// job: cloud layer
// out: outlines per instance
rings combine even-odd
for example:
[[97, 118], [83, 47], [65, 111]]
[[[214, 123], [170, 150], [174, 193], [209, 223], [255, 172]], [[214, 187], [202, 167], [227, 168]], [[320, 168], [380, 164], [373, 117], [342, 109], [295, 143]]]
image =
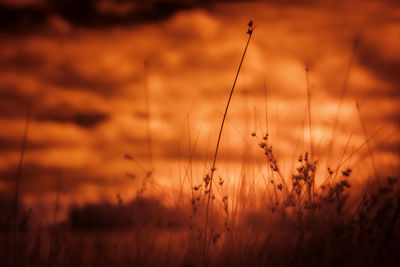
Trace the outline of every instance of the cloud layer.
[[[0, 55], [0, 122], [4, 130], [0, 134], [0, 188], [9, 192], [13, 185], [29, 103], [32, 103], [32, 118], [29, 131], [23, 187], [24, 195], [32, 199], [55, 195], [57, 177], [62, 176], [65, 192], [85, 200], [122, 193], [132, 196], [149, 169], [148, 128], [151, 133], [151, 150], [158, 183], [176, 185], [180, 159], [186, 161], [190, 150], [200, 180], [215, 143], [217, 132], [224, 107], [246, 39], [246, 26], [250, 17], [255, 21], [256, 27], [229, 112], [219, 158], [221, 175], [233, 176], [244, 159], [256, 165], [263, 161], [262, 154], [256, 150], [257, 140], [250, 139], [250, 132], [265, 133], [267, 124], [278, 157], [288, 173], [294, 158], [309, 147], [306, 113], [306, 66], [309, 70], [314, 144], [322, 165], [329, 163], [325, 154], [329, 146], [333, 146], [332, 158], [337, 159], [343, 152], [351, 134], [352, 138], [347, 153], [355, 150], [382, 125], [386, 125], [371, 142], [376, 160], [387, 167], [382, 175], [398, 170], [399, 156], [399, 76], [400, 54], [397, 38], [400, 34], [399, 7], [395, 2], [365, 2], [360, 6], [355, 0], [336, 4], [330, 1], [311, 1], [301, 5], [294, 1], [250, 2], [198, 1], [37, 1], [0, 1], [0, 34], [3, 40]], [[364, 147], [348, 164], [370, 166], [368, 154]], [[340, 102], [336, 132], [331, 131]], [[369, 176], [369, 167], [359, 171], [359, 176]], [[133, 155], [134, 161], [123, 159], [126, 152]], [[361, 127], [360, 116], [365, 125], [366, 134]], [[356, 39], [360, 44], [353, 50]]]

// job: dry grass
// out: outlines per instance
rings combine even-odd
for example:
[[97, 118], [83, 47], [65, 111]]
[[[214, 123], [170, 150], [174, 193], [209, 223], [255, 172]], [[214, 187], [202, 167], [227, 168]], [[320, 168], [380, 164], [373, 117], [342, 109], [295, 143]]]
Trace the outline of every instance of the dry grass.
[[[307, 71], [307, 91], [310, 139], [310, 153], [306, 152], [298, 157], [296, 168], [290, 176], [284, 176], [281, 171], [279, 161], [276, 157], [268, 133], [259, 134], [255, 132], [249, 134], [257, 141], [260, 156], [264, 155], [269, 175], [264, 178], [262, 173], [247, 171], [244, 164], [235, 193], [227, 189], [224, 177], [214, 177], [219, 144], [230, 101], [254, 27], [249, 23], [249, 36], [227, 104], [221, 126], [210, 172], [204, 175], [201, 184], [195, 184], [189, 167], [190, 194], [185, 195], [182, 182], [177, 199], [169, 200], [160, 192], [160, 199], [148, 199], [144, 197], [147, 184], [153, 185], [152, 169], [146, 172], [143, 184], [138, 190], [136, 199], [126, 204], [119, 195], [117, 204], [104, 203], [71, 208], [67, 221], [46, 225], [33, 225], [30, 213], [22, 210], [14, 216], [14, 228], [12, 217], [12, 205], [3, 205], [1, 210], [0, 231], [0, 262], [7, 266], [194, 266], [399, 266], [399, 260], [396, 252], [400, 251], [400, 186], [396, 177], [365, 182], [363, 190], [352, 188], [352, 170], [346, 166], [347, 158], [341, 160], [336, 168], [326, 170], [322, 175], [324, 179], [322, 184], [316, 185], [318, 162], [313, 156], [311, 121], [310, 91]], [[265, 179], [265, 188], [254, 189], [256, 179]], [[9, 196], [0, 196], [3, 204], [12, 202]], [[188, 161], [191, 167], [192, 145], [189, 138], [190, 154]], [[125, 155], [126, 160], [132, 160], [131, 156]], [[365, 145], [374, 134], [366, 138]], [[10, 257], [11, 250], [15, 255], [19, 257]], [[57, 213], [57, 198], [54, 217]]]
[[[223, 177], [215, 184], [216, 196], [210, 200], [214, 207], [210, 215], [207, 243], [209, 248], [207, 265], [215, 266], [396, 266], [398, 260], [396, 252], [400, 247], [400, 188], [397, 178], [382, 179], [379, 187], [373, 180], [361, 191], [352, 190], [352, 170], [345, 168], [337, 171], [336, 179], [334, 171], [329, 170], [331, 179], [313, 191], [314, 174], [318, 166], [306, 154], [299, 157], [296, 171], [290, 178], [286, 177], [285, 184], [281, 183], [278, 164], [264, 136], [260, 142], [260, 153], [266, 154], [266, 161], [275, 175], [260, 193], [263, 197], [254, 197], [251, 183], [239, 185], [240, 195], [235, 199], [224, 191]], [[202, 266], [204, 234], [203, 226], [207, 204], [207, 194], [199, 188], [194, 191], [195, 201], [188, 210], [182, 207], [169, 208], [157, 200], [138, 199], [126, 204], [99, 204], [71, 209], [68, 222], [45, 226], [31, 226], [29, 213], [20, 217], [17, 244], [17, 266], [182, 266]], [[1, 262], [9, 262], [7, 252], [13, 243], [9, 243], [7, 222], [1, 233]], [[186, 203], [192, 203], [192, 196], [186, 196]], [[205, 178], [201, 187], [209, 183]]]

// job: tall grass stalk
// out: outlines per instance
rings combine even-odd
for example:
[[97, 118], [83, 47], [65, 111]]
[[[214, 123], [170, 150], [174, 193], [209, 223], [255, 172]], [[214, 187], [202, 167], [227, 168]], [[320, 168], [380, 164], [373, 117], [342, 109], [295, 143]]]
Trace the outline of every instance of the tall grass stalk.
[[[390, 122], [386, 122], [380, 127], [372, 134], [366, 138], [365, 137], [366, 140], [353, 150], [346, 158], [342, 159], [335, 169], [332, 169], [333, 173], [335, 173], [339, 171], [342, 166], [346, 163], [357, 153], [371, 140], [377, 136], [380, 132], [388, 126]], [[323, 184], [330, 178], [331, 178], [331, 175], [329, 175], [326, 179], [325, 177]]]
[[210, 182], [210, 186], [207, 201], [206, 207], [205, 222], [204, 229], [203, 252], [203, 266], [207, 266], [208, 262], [208, 254], [207, 237], [208, 219], [209, 215], [210, 201], [212, 194], [213, 179], [214, 173], [216, 169], [216, 161], [218, 153], [221, 138], [224, 124], [233, 93], [235, 88], [236, 84], [243, 62], [250, 42], [254, 28], [252, 20], [248, 23], [249, 28], [247, 32], [248, 36], [248, 39], [240, 61], [233, 84], [232, 88], [230, 92], [229, 96], [225, 110], [221, 124], [217, 141], [216, 148], [214, 154], [213, 161], [211, 169]]
[[355, 57], [359, 43], [359, 41], [355, 39], [353, 46], [353, 47], [349, 61], [346, 70], [341, 90], [339, 101], [335, 115], [334, 121], [332, 129], [332, 135], [330, 143], [328, 147], [327, 156], [328, 157], [327, 162], [328, 166], [330, 164], [331, 154], [335, 139], [335, 135], [339, 117], [338, 118], [339, 114], [343, 100], [348, 90], [348, 82], [351, 70], [353, 66]]
[[311, 161], [313, 158], [313, 143], [312, 132], [311, 113], [311, 92], [309, 78], [309, 68], [306, 68], [306, 77], [307, 95], [307, 108], [309, 129], [310, 147], [310, 155]]
[[20, 185], [22, 174], [22, 170], [27, 141], [28, 132], [31, 118], [32, 103], [29, 101], [28, 106], [26, 121], [21, 149], [19, 162], [16, 179], [14, 198], [13, 209], [13, 232], [12, 236], [13, 254], [13, 266], [17, 266], [17, 246], [18, 224], [18, 208]]
[[149, 171], [153, 171], [153, 158], [152, 143], [151, 126], [151, 122], [150, 101], [150, 96], [148, 80], [149, 64], [149, 63], [147, 59], [144, 63], [144, 76], [145, 80], [144, 83], [145, 99], [146, 119], [146, 124], [147, 144], [147, 151], [148, 157]]
[[370, 158], [371, 162], [378, 185], [379, 185], [379, 177], [376, 166], [372, 151], [368, 137], [364, 121], [363, 121], [360, 110], [360, 106], [358, 102], [356, 103], [356, 107], [359, 117], [363, 132], [367, 145], [368, 151]]
[[266, 126], [266, 133], [269, 133], [268, 115], [268, 101], [267, 86], [266, 79], [264, 79], [264, 94], [265, 110], [265, 116], [266, 122], [265, 120]]
[[[310, 158], [312, 163], [313, 161], [313, 157], [314, 153], [313, 144], [312, 130], [311, 113], [311, 91], [309, 79], [309, 68], [307, 68], [305, 69], [306, 73], [306, 77], [307, 95], [307, 106], [308, 120], [309, 132], [309, 136], [310, 142], [309, 140], [310, 148]], [[312, 186], [311, 191], [312, 189], [310, 196], [310, 200], [313, 198], [315, 189], [315, 172], [312, 172]]]

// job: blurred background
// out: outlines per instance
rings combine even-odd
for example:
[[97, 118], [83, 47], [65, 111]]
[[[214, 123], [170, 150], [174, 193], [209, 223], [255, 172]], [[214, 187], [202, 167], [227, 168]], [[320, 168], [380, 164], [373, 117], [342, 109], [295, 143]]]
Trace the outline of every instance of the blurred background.
[[[200, 184], [204, 174], [209, 171], [225, 106], [247, 38], [247, 24], [252, 18], [255, 28], [235, 90], [225, 126], [217, 162], [217, 175], [233, 186], [242, 173], [260, 180], [268, 167], [262, 150], [256, 146], [265, 133], [269, 132], [269, 140], [284, 176], [290, 178], [299, 155], [308, 151], [319, 162], [318, 181], [322, 181], [327, 174], [326, 167], [336, 168], [343, 162], [343, 167], [352, 168], [355, 181], [398, 174], [399, 169], [400, 75], [400, 1], [278, 1], [222, 1], [44, 0], [0, 0], [0, 192], [13, 195], [18, 170], [25, 127], [29, 123], [20, 184], [20, 199], [45, 218], [58, 195], [63, 211], [70, 205], [108, 200], [114, 202], [133, 198], [141, 190], [157, 196], [176, 197], [182, 186], [190, 189], [190, 184]], [[308, 115], [308, 90], [310, 94], [310, 119]]]

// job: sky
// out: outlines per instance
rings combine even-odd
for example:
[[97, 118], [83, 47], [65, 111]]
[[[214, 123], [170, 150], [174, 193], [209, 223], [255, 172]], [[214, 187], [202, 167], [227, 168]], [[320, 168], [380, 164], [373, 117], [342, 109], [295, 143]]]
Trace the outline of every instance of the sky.
[[337, 167], [342, 159], [350, 158], [343, 166], [352, 168], [359, 181], [374, 176], [399, 175], [400, 78], [400, 3], [395, 1], [205, 1], [53, 0], [0, 0], [0, 126], [0, 190], [6, 194], [14, 191], [24, 132], [29, 112], [30, 119], [21, 178], [21, 199], [30, 204], [46, 206], [60, 193], [65, 203], [81, 203], [115, 198], [118, 193], [124, 198], [132, 198], [142, 185], [148, 171], [152, 170], [153, 189], [157, 192], [168, 187], [170, 196], [176, 195], [188, 175], [199, 183], [210, 166], [224, 109], [247, 38], [247, 24], [252, 18], [255, 29], [236, 85], [224, 130], [217, 162], [217, 173], [233, 185], [246, 165], [246, 172], [266, 172], [264, 154], [256, 145], [267, 131], [276, 156], [286, 177], [293, 172], [298, 155], [311, 150], [309, 124], [307, 113], [307, 87], [310, 93], [312, 155], [321, 165], [320, 178], [325, 176], [327, 166]]

